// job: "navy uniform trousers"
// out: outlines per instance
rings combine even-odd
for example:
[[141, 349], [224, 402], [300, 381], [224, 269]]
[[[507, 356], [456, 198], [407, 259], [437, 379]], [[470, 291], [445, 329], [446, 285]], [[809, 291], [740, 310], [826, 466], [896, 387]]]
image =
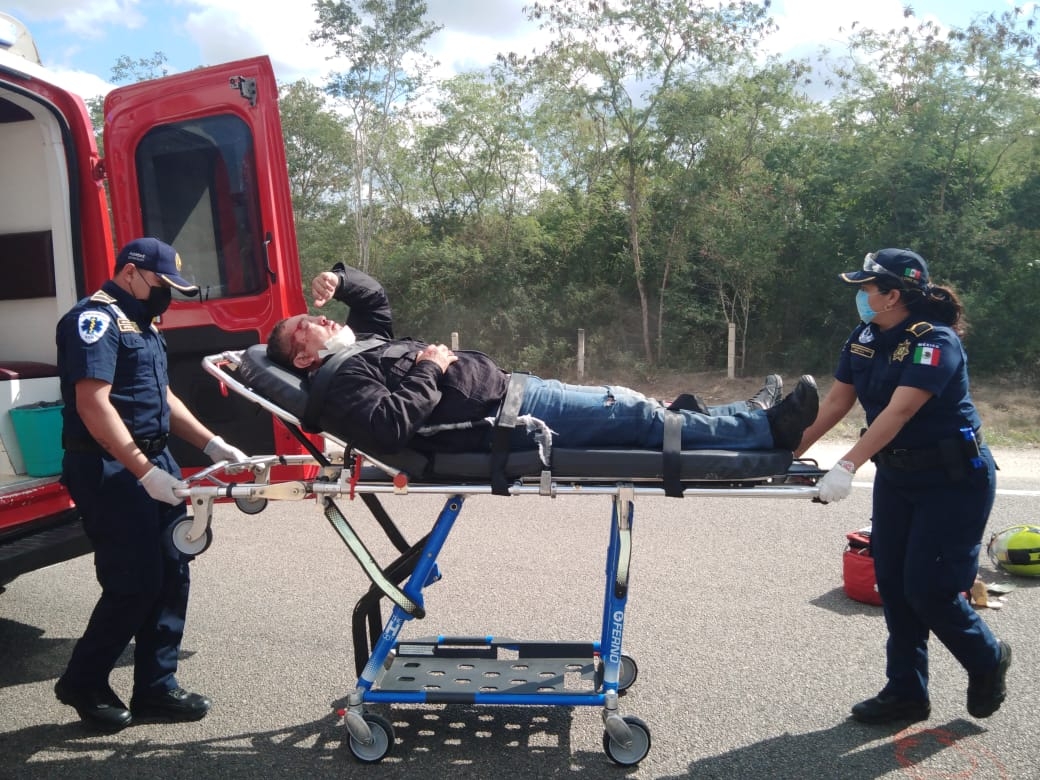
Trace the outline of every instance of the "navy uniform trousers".
[[989, 449], [981, 447], [982, 466], [968, 471], [964, 479], [951, 480], [944, 470], [904, 471], [879, 466], [875, 475], [871, 543], [878, 588], [889, 633], [887, 648], [887, 684], [883, 692], [912, 700], [928, 700], [928, 665], [927, 642], [931, 631], [970, 674], [987, 673], [999, 657], [999, 647], [995, 637], [962, 594], [969, 591], [976, 577], [982, 538], [995, 495], [995, 465]]
[[[131, 639], [135, 640], [134, 661], [134, 694], [140, 696], [159, 694], [176, 686], [175, 675], [184, 626], [189, 592], [189, 566], [164, 544], [164, 530], [186, 514], [184, 505], [172, 506], [152, 499], [131, 473], [117, 461], [93, 453], [70, 453], [65, 454], [65, 479], [71, 495], [82, 515], [85, 529], [93, 545], [96, 574], [102, 592], [83, 635], [76, 645], [64, 677], [70, 686], [101, 689]], [[158, 466], [180, 477], [179, 469], [167, 449], [151, 460]]]

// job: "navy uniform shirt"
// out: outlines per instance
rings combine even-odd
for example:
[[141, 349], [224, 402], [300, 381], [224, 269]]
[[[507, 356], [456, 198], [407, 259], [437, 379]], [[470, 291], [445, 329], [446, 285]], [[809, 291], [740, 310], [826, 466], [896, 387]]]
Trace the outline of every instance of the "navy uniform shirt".
[[959, 429], [968, 426], [978, 430], [981, 422], [970, 395], [966, 353], [957, 334], [947, 326], [912, 317], [885, 332], [875, 325], [861, 323], [853, 332], [842, 349], [835, 378], [853, 385], [869, 426], [887, 405], [896, 389], [902, 386], [922, 389], [934, 394], [903, 427], [886, 447], [894, 449], [916, 449], [934, 447], [937, 441], [958, 436]]
[[133, 437], [140, 439], [154, 438], [169, 432], [169, 418], [166, 341], [144, 310], [143, 303], [111, 281], [107, 281], [97, 293], [80, 301], [59, 321], [56, 332], [59, 375], [64, 406], [63, 415], [64, 437], [89, 441], [91, 437], [76, 409], [75, 384], [82, 379], [97, 379], [111, 385], [110, 400]]

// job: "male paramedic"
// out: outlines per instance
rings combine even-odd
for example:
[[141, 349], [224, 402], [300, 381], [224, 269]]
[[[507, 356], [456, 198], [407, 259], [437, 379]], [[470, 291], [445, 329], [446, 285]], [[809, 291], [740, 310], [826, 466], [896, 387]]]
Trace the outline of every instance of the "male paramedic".
[[[247, 456], [202, 425], [168, 386], [166, 343], [155, 322], [169, 307], [173, 288], [193, 296], [199, 289], [180, 275], [181, 260], [174, 248], [152, 237], [130, 241], [117, 255], [114, 276], [98, 291], [74, 305], [59, 321], [56, 332], [58, 364], [63, 402], [63, 481], [76, 504], [94, 549], [95, 572], [102, 591], [84, 633], [75, 646], [67, 668], [54, 687], [58, 700], [74, 708], [88, 726], [113, 733], [129, 725], [133, 719], [150, 718], [177, 721], [202, 719], [211, 707], [207, 697], [181, 689], [175, 677], [189, 594], [189, 564], [163, 545], [164, 530], [185, 515], [184, 499], [175, 496], [174, 489], [183, 486], [180, 470], [166, 445], [170, 433], [203, 450], [214, 461], [243, 462]], [[133, 686], [129, 709], [109, 686], [109, 675], [131, 639], [135, 640]]]
[[681, 449], [795, 449], [805, 428], [814, 421], [819, 398], [813, 377], [804, 376], [789, 397], [774, 405], [773, 393], [780, 395], [778, 376], [752, 400], [709, 411], [690, 394], [671, 407], [621, 386], [577, 386], [504, 371], [482, 352], [453, 351], [444, 345], [394, 338], [390, 305], [381, 285], [365, 273], [341, 264], [313, 279], [312, 290], [316, 307], [335, 299], [351, 307], [345, 327], [323, 316], [297, 315], [278, 322], [267, 341], [268, 357], [281, 366], [314, 373], [324, 365], [335, 370], [324, 389], [318, 417], [321, 428], [373, 453], [394, 453], [407, 446], [418, 451], [488, 451], [494, 440], [493, 420], [505, 404], [517, 409], [517, 423], [507, 444], [511, 450], [539, 448], [544, 456], [547, 448], [623, 447], [662, 450], [666, 418], [681, 430]]

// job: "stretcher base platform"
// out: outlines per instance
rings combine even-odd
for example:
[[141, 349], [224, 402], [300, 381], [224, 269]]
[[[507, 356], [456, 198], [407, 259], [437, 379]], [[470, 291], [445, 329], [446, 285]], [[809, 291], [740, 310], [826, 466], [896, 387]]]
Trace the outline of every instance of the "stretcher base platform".
[[[407, 452], [384, 457], [360, 451], [333, 436], [324, 437], [341, 452], [320, 451], [306, 434], [296, 411], [306, 405], [306, 380], [265, 363], [262, 349], [252, 348], [245, 353], [224, 353], [204, 359], [203, 367], [227, 388], [250, 399], [279, 418], [310, 454], [305, 456], [256, 456], [241, 464], [219, 464], [195, 475], [185, 493], [195, 513], [174, 527], [169, 544], [186, 557], [202, 553], [211, 541], [212, 503], [233, 498], [241, 510], [255, 515], [271, 500], [317, 500], [324, 517], [358, 562], [371, 584], [353, 608], [352, 631], [356, 681], [341, 711], [353, 756], [362, 763], [378, 763], [393, 750], [396, 741], [392, 723], [365, 707], [369, 704], [434, 704], [600, 706], [604, 752], [623, 767], [638, 764], [651, 749], [650, 728], [640, 718], [620, 713], [619, 696], [637, 680], [636, 662], [622, 651], [633, 545], [634, 506], [637, 496], [696, 497], [815, 498], [821, 470], [815, 463], [794, 461], [788, 451], [703, 451], [671, 453], [613, 450], [555, 450], [548, 465], [533, 452], [512, 453], [504, 464], [487, 453], [432, 454]], [[538, 641], [489, 636], [402, 636], [409, 622], [426, 618], [424, 591], [442, 578], [437, 560], [469, 495], [530, 496], [552, 498], [559, 495], [606, 496], [610, 505], [599, 636], [591, 641]], [[439, 494], [445, 496], [443, 507], [427, 533], [414, 543], [406, 541], [378, 499], [380, 495]], [[363, 502], [399, 554], [387, 565], [378, 563], [336, 501]], [[229, 465], [252, 471], [252, 482], [223, 482], [216, 474]], [[269, 478], [277, 466], [295, 468], [302, 476], [279, 481]], [[492, 469], [499, 469], [497, 484], [492, 486]]]
[[482, 639], [447, 637], [428, 637], [397, 643], [390, 666], [376, 682], [368, 698], [383, 691], [421, 693], [425, 703], [479, 703], [482, 697], [503, 695], [517, 697], [543, 697], [550, 695], [590, 696], [598, 693], [597, 671], [600, 666], [598, 652], [593, 643], [522, 642], [510, 639], [490, 637]]

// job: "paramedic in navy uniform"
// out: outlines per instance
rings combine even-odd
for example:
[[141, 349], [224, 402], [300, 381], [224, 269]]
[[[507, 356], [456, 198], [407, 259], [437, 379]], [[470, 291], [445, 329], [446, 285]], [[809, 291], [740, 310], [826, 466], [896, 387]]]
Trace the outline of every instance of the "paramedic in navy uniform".
[[841, 281], [858, 287], [857, 304], [862, 323], [854, 330], [842, 349], [833, 387], [822, 402], [815, 422], [804, 432], [799, 455], [847, 414], [858, 399], [864, 409], [868, 427], [858, 441], [819, 482], [819, 498], [827, 503], [848, 497], [855, 470], [870, 458], [876, 465], [873, 494], [871, 548], [887, 626], [887, 683], [878, 695], [852, 706], [852, 718], [865, 723], [924, 720], [930, 715], [928, 641], [931, 632], [968, 672], [967, 711], [980, 719], [996, 713], [1006, 696], [1005, 676], [1011, 661], [1011, 648], [1006, 641], [998, 640], [962, 594], [969, 591], [976, 577], [982, 536], [995, 497], [995, 463], [979, 432], [981, 422], [970, 395], [966, 355], [960, 338], [964, 330], [963, 309], [953, 290], [931, 283], [926, 262], [911, 250], [890, 248], [866, 255], [863, 270], [841, 274]]
[[[175, 678], [189, 592], [188, 564], [164, 550], [163, 531], [185, 514], [184, 499], [175, 496], [174, 489], [183, 485], [179, 468], [166, 445], [169, 432], [204, 450], [214, 461], [242, 462], [246, 456], [200, 423], [168, 386], [166, 343], [153, 321], [169, 307], [173, 288], [192, 295], [199, 289], [180, 276], [180, 257], [172, 247], [153, 238], [141, 238], [128, 243], [117, 256], [114, 277], [64, 315], [56, 328], [58, 362], [63, 402], [63, 481], [81, 513], [84, 526], [94, 548], [96, 576], [103, 592], [55, 690], [58, 700], [75, 708], [85, 723], [101, 730], [116, 731], [130, 724], [132, 717], [155, 717], [170, 720], [196, 720], [205, 716], [210, 706], [209, 698], [182, 690]], [[133, 695], [128, 709], [109, 685], [109, 674], [131, 639], [135, 640]]]

